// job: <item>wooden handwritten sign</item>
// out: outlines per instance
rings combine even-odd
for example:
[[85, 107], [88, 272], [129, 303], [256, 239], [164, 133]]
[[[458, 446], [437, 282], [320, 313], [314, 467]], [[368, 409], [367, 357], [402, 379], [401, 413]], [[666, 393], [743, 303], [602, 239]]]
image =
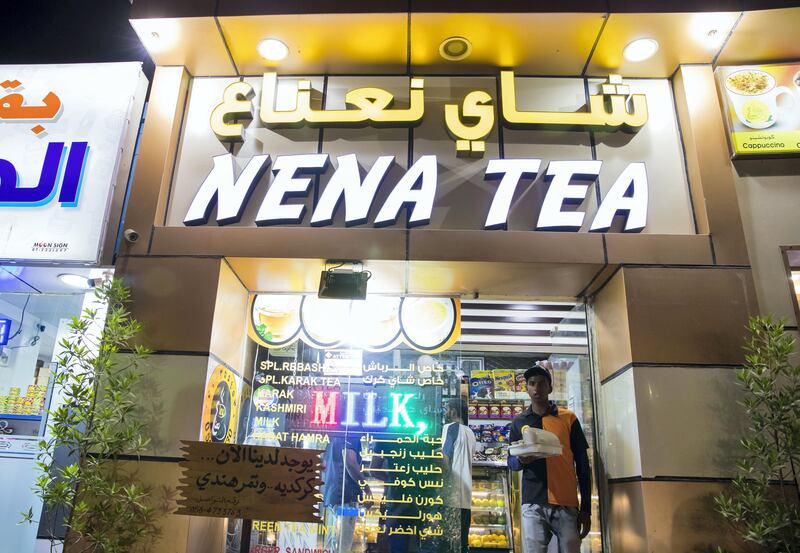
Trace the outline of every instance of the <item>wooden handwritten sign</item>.
[[183, 441], [184, 460], [179, 463], [184, 472], [178, 489], [183, 497], [178, 501], [178, 514], [215, 517], [304, 522], [320, 522], [318, 510], [320, 479], [320, 451], [289, 448], [188, 441]]

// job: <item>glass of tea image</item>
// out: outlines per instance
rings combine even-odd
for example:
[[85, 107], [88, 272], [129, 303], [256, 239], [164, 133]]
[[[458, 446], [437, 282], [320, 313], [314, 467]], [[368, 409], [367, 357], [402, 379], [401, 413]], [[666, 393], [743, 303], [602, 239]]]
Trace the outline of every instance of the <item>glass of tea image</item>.
[[[780, 114], [795, 107], [797, 103], [792, 90], [784, 86], [776, 86], [775, 78], [767, 72], [755, 69], [743, 69], [732, 73], [725, 78], [725, 87], [738, 119], [745, 125], [754, 129], [765, 129], [775, 124]], [[788, 95], [790, 103], [787, 107], [779, 104], [779, 98], [784, 95]]]
[[302, 296], [296, 295], [261, 295], [256, 298], [254, 309], [254, 323], [263, 325], [267, 332], [271, 332], [272, 342], [279, 343], [287, 340], [296, 334], [299, 328], [299, 309]]

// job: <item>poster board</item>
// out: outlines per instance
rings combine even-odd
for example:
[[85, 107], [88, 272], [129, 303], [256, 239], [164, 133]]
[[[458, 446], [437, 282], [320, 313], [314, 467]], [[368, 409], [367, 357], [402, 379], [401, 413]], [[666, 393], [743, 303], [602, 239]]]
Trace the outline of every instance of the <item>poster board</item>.
[[800, 156], [800, 64], [773, 64], [774, 65], [726, 66], [717, 68], [716, 72], [718, 88], [722, 103], [732, 157]]
[[317, 522], [321, 520], [317, 509], [319, 489], [322, 484], [321, 475], [320, 451], [303, 449], [189, 441], [182, 441], [184, 457], [180, 464], [183, 473], [178, 490], [181, 494], [176, 514], [213, 517], [303, 522]]

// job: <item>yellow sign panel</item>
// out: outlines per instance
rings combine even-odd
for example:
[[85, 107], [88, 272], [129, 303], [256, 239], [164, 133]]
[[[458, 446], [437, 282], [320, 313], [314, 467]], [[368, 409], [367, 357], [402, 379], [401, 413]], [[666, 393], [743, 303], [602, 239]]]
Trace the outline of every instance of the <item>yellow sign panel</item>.
[[736, 153], [747, 154], [769, 153], [788, 154], [800, 152], [800, 130], [795, 131], [762, 132], [733, 132], [733, 145]]
[[777, 65], [722, 67], [717, 70], [718, 83], [723, 100], [733, 156], [782, 155], [800, 153], [800, 64], [781, 64]]

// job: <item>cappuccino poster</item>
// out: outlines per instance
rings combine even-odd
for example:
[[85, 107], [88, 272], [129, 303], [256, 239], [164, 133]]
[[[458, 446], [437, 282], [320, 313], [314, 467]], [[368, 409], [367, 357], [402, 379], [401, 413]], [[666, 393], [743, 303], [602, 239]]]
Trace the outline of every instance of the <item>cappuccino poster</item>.
[[788, 155], [800, 153], [800, 64], [777, 64], [773, 65], [719, 67], [716, 72], [718, 84], [724, 107], [733, 157], [767, 155]]

